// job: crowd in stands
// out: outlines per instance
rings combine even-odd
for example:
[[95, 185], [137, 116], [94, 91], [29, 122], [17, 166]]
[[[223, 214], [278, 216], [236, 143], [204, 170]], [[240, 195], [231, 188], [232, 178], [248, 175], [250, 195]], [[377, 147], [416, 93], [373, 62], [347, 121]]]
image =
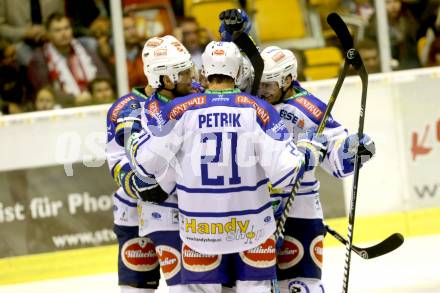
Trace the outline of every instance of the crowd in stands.
[[[9, 114], [106, 103], [114, 101], [116, 96], [114, 48], [110, 15], [109, 0], [0, 0], [0, 114]], [[440, 0], [384, 0], [388, 18], [393, 70], [397, 70], [440, 65]], [[322, 17], [322, 28], [326, 30], [324, 17], [332, 10], [340, 12], [350, 27], [351, 32], [355, 35], [356, 46], [359, 50], [369, 73], [380, 72], [380, 56], [377, 44], [376, 13], [373, 0], [334, 0], [332, 1], [307, 1], [310, 9], [316, 9]], [[143, 71], [141, 53], [145, 39], [164, 32], [165, 28], [157, 25], [152, 26], [148, 19], [139, 20], [139, 16], [129, 10], [124, 10], [123, 24], [129, 87], [145, 85], [146, 81]], [[213, 33], [199, 26], [195, 18], [184, 15], [183, 1], [171, 1], [178, 23], [174, 24], [173, 31], [191, 53], [197, 70], [201, 68], [201, 55], [206, 44], [215, 37]], [[326, 46], [339, 46], [334, 36], [324, 34]], [[292, 47], [301, 64], [304, 63], [302, 51]], [[299, 80], [305, 79], [302, 69], [306, 66], [306, 62], [299, 69]], [[123, 0], [122, 4], [141, 1]], [[239, 1], [242, 6], [247, 1]]]

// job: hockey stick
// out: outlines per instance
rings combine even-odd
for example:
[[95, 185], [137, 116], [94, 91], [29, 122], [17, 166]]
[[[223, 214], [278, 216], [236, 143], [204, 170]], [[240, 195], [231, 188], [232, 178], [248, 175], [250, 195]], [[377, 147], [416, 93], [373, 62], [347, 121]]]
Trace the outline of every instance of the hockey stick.
[[[395, 250], [402, 245], [404, 241], [404, 237], [399, 233], [394, 233], [379, 243], [372, 246], [367, 247], [363, 248], [353, 245], [352, 246], [352, 250], [361, 257], [365, 259], [371, 259], [376, 257], [381, 256]], [[339, 241], [343, 244], [346, 245], [348, 241], [340, 234], [327, 225], [325, 225], [326, 230]]]
[[256, 46], [250, 37], [250, 36], [243, 32], [238, 32], [233, 34], [233, 41], [237, 46], [241, 50], [246, 54], [250, 61], [253, 67], [254, 71], [254, 78], [251, 91], [251, 95], [256, 95], [258, 91], [260, 82], [264, 68], [264, 62]]
[[[317, 130], [317, 134], [321, 134], [324, 130], [327, 121], [330, 116], [331, 111], [333, 107], [347, 73], [350, 64], [345, 57], [343, 68], [338, 77], [336, 84], [328, 101], [326, 110], [321, 121]], [[280, 247], [284, 238], [285, 224], [294, 201], [302, 181], [302, 178], [298, 178], [292, 190], [290, 195], [287, 200], [285, 207], [281, 216], [277, 224], [276, 230], [274, 234], [275, 238], [277, 242], [277, 246]], [[303, 166], [299, 167], [303, 169]]]
[[[339, 15], [335, 13], [331, 13], [327, 19], [328, 23], [336, 33], [346, 53], [347, 59], [354, 68], [358, 71], [362, 84], [362, 93], [360, 113], [359, 118], [358, 137], [359, 142], [363, 136], [367, 92], [368, 82], [368, 75], [358, 52], [354, 47], [353, 40], [346, 25]], [[343, 293], [348, 292], [349, 275], [350, 271], [351, 252], [353, 244], [353, 239], [355, 216], [357, 196], [359, 173], [361, 163], [360, 148], [358, 147], [355, 159], [352, 195], [350, 205], [348, 228], [348, 239], [346, 243], [346, 248], [344, 272], [343, 287]]]

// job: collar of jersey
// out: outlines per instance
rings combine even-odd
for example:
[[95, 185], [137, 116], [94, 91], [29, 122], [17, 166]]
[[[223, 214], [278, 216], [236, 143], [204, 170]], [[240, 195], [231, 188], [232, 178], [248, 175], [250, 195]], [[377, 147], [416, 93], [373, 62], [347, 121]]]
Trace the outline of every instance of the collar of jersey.
[[285, 99], [287, 102], [287, 100], [291, 100], [296, 99], [300, 97], [305, 96], [308, 94], [308, 91], [301, 88], [295, 87], [294, 88], [294, 89], [300, 91], [294, 95], [290, 97]]
[[155, 94], [159, 100], [165, 103], [167, 103], [171, 101], [172, 100], [168, 98], [163, 95], [159, 94], [156, 90]]
[[230, 90], [231, 89], [225, 90], [211, 90], [207, 89], [206, 91], [205, 89], [205, 93], [210, 94], [224, 94], [239, 93], [241, 92], [240, 89], [236, 89]]
[[132, 92], [137, 95], [142, 97], [143, 98], [147, 100], [148, 99], [150, 98], [141, 91], [143, 89], [139, 87], [137, 88], [133, 88]]

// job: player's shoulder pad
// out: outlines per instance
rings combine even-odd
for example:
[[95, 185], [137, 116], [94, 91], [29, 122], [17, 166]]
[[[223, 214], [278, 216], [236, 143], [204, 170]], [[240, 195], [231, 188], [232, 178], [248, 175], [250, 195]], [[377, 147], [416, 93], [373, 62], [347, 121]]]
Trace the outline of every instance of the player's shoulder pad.
[[168, 120], [179, 120], [186, 111], [208, 106], [206, 94], [202, 93], [195, 93], [183, 97], [179, 97], [174, 99], [165, 105], [163, 113], [164, 117]]
[[[327, 104], [308, 91], [303, 88], [298, 86], [297, 88], [301, 90], [300, 94], [284, 101], [284, 103], [294, 106], [302, 112], [311, 120], [317, 125], [319, 125], [323, 118], [327, 107]], [[329, 128], [335, 128], [341, 125], [337, 122], [330, 116], [325, 126]]]
[[289, 133], [284, 123], [281, 119], [279, 114], [276, 110], [271, 104], [264, 100], [246, 93], [240, 93], [235, 95], [235, 104], [241, 107], [251, 107], [255, 109], [257, 122], [258, 124], [264, 132], [273, 138], [277, 140], [284, 140], [289, 137]]
[[145, 101], [145, 99], [141, 96], [135, 94], [135, 93], [131, 92], [117, 99], [108, 110], [107, 115], [108, 122], [115, 123], [116, 123], [117, 120], [121, 111], [132, 104], [137, 101], [138, 102]]

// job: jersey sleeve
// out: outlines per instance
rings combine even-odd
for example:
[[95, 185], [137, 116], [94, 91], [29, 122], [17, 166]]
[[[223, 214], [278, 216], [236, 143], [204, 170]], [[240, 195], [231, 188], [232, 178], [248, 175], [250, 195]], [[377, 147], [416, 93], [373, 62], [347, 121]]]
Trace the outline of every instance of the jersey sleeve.
[[[320, 166], [328, 173], [338, 178], [344, 177], [349, 175], [353, 172], [349, 167], [344, 165], [344, 162], [342, 157], [341, 146], [348, 133], [346, 129], [330, 115], [326, 123], [323, 133], [327, 139], [328, 142], [326, 155]], [[304, 125], [304, 131], [312, 128], [316, 130], [321, 122], [323, 118], [327, 105], [322, 101], [316, 97], [310, 94], [306, 96], [300, 97], [291, 101], [289, 101], [290, 107], [294, 107], [301, 112], [307, 117], [307, 121]]]
[[[131, 197], [137, 199], [137, 197], [132, 184], [133, 176], [136, 176], [134, 171], [131, 166], [130, 162], [124, 147], [117, 143], [115, 137], [115, 133], [117, 126], [117, 122], [119, 118], [119, 112], [121, 99], [120, 99], [114, 103], [107, 113], [107, 134], [106, 153], [106, 157], [111, 175], [116, 183], [118, 187], [122, 187], [125, 193], [126, 193]], [[153, 186], [154, 182], [150, 180]]]
[[[293, 186], [297, 179], [303, 171], [304, 166], [304, 158], [295, 145], [292, 137], [289, 133], [284, 123], [280, 118], [278, 112], [269, 104], [261, 100], [259, 102], [261, 109], [257, 108], [256, 131], [256, 137], [257, 141], [256, 148], [256, 154], [259, 159], [260, 164], [269, 180], [274, 188], [279, 188]], [[260, 118], [262, 116], [268, 118], [265, 120]]]
[[[177, 153], [183, 141], [180, 120], [174, 119], [168, 119], [163, 113], [167, 112], [168, 106], [162, 105], [160, 110], [158, 110], [159, 115], [152, 115], [148, 121], [147, 126], [140, 133], [133, 136], [128, 148], [130, 155], [130, 160], [134, 168], [144, 176], [152, 176], [156, 177], [159, 184], [162, 180], [166, 180], [164, 177], [173, 172], [169, 172], [170, 164], [174, 164]], [[172, 101], [169, 105], [172, 106]]]

